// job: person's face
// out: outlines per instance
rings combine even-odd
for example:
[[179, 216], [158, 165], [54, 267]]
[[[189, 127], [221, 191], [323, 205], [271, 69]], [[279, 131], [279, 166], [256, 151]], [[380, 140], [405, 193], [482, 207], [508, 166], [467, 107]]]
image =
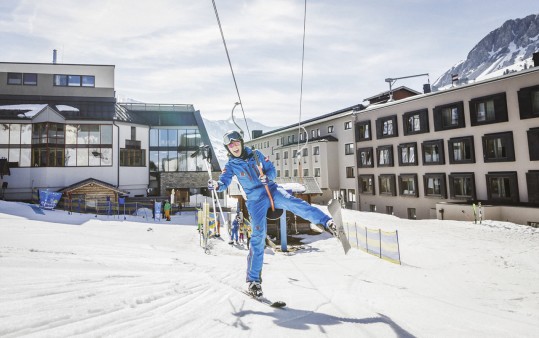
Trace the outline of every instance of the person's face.
[[241, 156], [242, 151], [241, 146], [241, 142], [239, 141], [233, 140], [232, 142], [228, 144], [228, 148], [231, 153], [234, 157], [238, 157]]

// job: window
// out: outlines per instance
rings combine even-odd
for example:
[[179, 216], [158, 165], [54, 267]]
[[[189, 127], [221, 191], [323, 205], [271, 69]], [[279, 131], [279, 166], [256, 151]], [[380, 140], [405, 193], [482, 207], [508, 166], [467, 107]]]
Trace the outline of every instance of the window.
[[348, 189], [348, 201], [351, 202], [356, 202], [356, 194], [354, 189]]
[[7, 84], [10, 85], [21, 85], [22, 83], [22, 73], [8, 73], [7, 76]]
[[303, 170], [303, 177], [308, 177], [309, 175], [309, 170], [310, 169], [306, 168], [304, 169]]
[[293, 169], [293, 177], [298, 177], [298, 169], [296, 168], [297, 169]]
[[410, 135], [424, 133], [430, 132], [429, 131], [428, 109], [424, 109], [416, 111], [408, 112], [403, 114], [403, 123], [404, 135]]
[[395, 137], [398, 136], [397, 119], [397, 115], [387, 117], [383, 117], [376, 120], [376, 126], [377, 138], [380, 139], [391, 137]]
[[487, 194], [489, 201], [498, 202], [504, 202], [519, 203], [519, 195], [517, 177], [517, 172], [490, 172], [486, 174], [487, 186]]
[[443, 139], [436, 140], [426, 141], [422, 143], [423, 165], [432, 165], [445, 164], [444, 146]]
[[506, 94], [504, 93], [497, 94], [470, 100], [469, 104], [470, 114], [470, 122], [472, 126], [488, 124], [508, 121], [508, 116], [506, 98]]
[[423, 176], [424, 190], [424, 196], [430, 197], [447, 198], [446, 190], [446, 186], [445, 173], [428, 173]]
[[369, 211], [372, 212], [376, 212], [376, 205], [371, 204], [370, 206], [369, 204]]
[[334, 132], [334, 126], [328, 126], [327, 131], [328, 134], [330, 134]]
[[313, 130], [311, 130], [311, 139], [314, 139], [316, 136], [316, 132], [313, 128]]
[[356, 123], [356, 142], [371, 140], [370, 121], [364, 121]]
[[289, 170], [285, 170], [285, 177], [289, 177]]
[[539, 128], [532, 128], [527, 131], [528, 145], [530, 161], [539, 161]]
[[403, 174], [399, 175], [399, 194], [402, 196], [418, 197], [417, 174]]
[[386, 214], [391, 215], [393, 215], [393, 206], [386, 206]]
[[449, 176], [449, 191], [451, 199], [474, 200], [476, 199], [475, 186], [475, 182], [474, 173], [450, 173]]
[[319, 168], [314, 168], [314, 177], [320, 177], [321, 175], [321, 169]]
[[53, 85], [55, 86], [84, 87], [95, 87], [95, 76], [85, 75], [73, 75], [55, 74], [53, 79]]
[[145, 163], [146, 151], [142, 149], [129, 149], [122, 148], [120, 151], [120, 166], [140, 167], [144, 167]]
[[376, 149], [377, 153], [377, 166], [380, 167], [390, 167], [394, 166], [393, 161], [393, 154], [392, 145], [387, 145], [389, 146], [381, 146]]
[[352, 124], [351, 121], [348, 121], [344, 123], [344, 129], [347, 130], [351, 129], [352, 128]]
[[527, 188], [528, 194], [528, 202], [531, 203], [535, 204], [539, 204], [539, 170], [531, 170], [526, 173]]
[[345, 155], [350, 155], [354, 154], [354, 147], [353, 143], [347, 143], [349, 144], [345, 144]]
[[379, 194], [381, 195], [392, 196], [396, 196], [396, 186], [395, 182], [396, 182], [394, 174], [381, 174], [383, 175], [379, 175], [378, 179], [379, 183]]
[[449, 161], [450, 164], [475, 163], [474, 145], [473, 140], [473, 136], [466, 137], [458, 138], [453, 138], [448, 141]]
[[399, 165], [401, 166], [405, 166], [418, 165], [417, 154], [417, 143], [413, 142], [415, 143], [409, 143], [401, 144], [398, 146], [399, 156]]
[[464, 115], [463, 102], [459, 102], [453, 103], [446, 105], [440, 106], [436, 106], [433, 111], [434, 121], [434, 125], [435, 131], [440, 131], [445, 130], [465, 127]]
[[374, 167], [373, 156], [373, 149], [374, 148], [371, 147], [367, 148], [359, 148], [358, 150], [357, 163], [358, 161], [357, 166], [360, 168], [370, 168]]
[[315, 146], [314, 148], [313, 146], [313, 155], [319, 155], [320, 153], [320, 151], [319, 146]]
[[523, 119], [534, 118], [539, 117], [539, 85], [536, 86], [523, 88], [518, 91], [518, 98], [520, 118]]
[[483, 147], [483, 154], [485, 162], [504, 162], [515, 161], [515, 156], [513, 140], [513, 132], [505, 132], [503, 133], [487, 134], [482, 137]]
[[359, 175], [358, 179], [359, 181], [359, 193], [362, 194], [367, 194], [374, 195], [374, 188], [375, 190], [374, 183], [374, 175]]
[[346, 167], [346, 177], [349, 178], [354, 178], [355, 176], [354, 169], [353, 165], [352, 167]]
[[276, 177], [281, 177], [281, 171], [280, 170], [276, 170]]
[[37, 74], [33, 73], [24, 73], [23, 76], [23, 85], [33, 85], [33, 86], [37, 85]]

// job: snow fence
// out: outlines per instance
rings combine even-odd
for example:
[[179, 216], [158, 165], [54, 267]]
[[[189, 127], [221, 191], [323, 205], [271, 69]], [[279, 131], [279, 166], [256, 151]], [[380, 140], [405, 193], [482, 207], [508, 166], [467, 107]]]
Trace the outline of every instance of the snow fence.
[[398, 232], [397, 230], [389, 232], [378, 229], [371, 229], [362, 226], [345, 224], [349, 241], [351, 246], [357, 248], [387, 261], [398, 264], [401, 264], [399, 243], [398, 238]]

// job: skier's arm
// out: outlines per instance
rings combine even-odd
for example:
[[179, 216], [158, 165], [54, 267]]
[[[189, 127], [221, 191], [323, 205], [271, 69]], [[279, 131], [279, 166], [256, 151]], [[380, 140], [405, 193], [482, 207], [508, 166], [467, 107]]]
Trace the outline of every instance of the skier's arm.
[[231, 182], [233, 177], [233, 173], [227, 162], [224, 169], [219, 177], [218, 183], [217, 192], [221, 192], [227, 189]]
[[276, 177], [276, 171], [274, 166], [272, 162], [259, 151], [255, 150], [256, 151], [258, 151], [258, 157], [259, 157], [263, 172], [267, 177], [269, 180], [274, 181]]

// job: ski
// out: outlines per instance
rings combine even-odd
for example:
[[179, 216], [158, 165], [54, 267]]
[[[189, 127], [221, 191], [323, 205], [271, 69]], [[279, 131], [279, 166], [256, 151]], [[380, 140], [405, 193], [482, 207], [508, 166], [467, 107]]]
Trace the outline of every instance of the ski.
[[282, 301], [272, 301], [267, 298], [263, 296], [259, 297], [256, 297], [252, 295], [248, 292], [244, 290], [241, 290], [241, 292], [250, 298], [259, 302], [267, 305], [271, 307], [276, 308], [282, 309], [286, 307], [286, 303]]
[[332, 217], [337, 227], [337, 237], [341, 243], [344, 250], [345, 254], [347, 254], [351, 247], [351, 246], [344, 230], [342, 221], [341, 206], [338, 200], [333, 199], [328, 206], [328, 210]]

